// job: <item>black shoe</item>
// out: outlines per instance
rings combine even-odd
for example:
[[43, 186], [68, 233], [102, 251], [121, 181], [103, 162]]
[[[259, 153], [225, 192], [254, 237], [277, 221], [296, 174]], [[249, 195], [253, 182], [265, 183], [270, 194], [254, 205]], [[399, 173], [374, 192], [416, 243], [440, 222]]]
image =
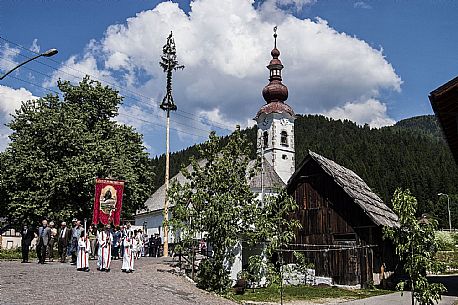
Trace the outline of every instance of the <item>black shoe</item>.
[[104, 271], [109, 272], [110, 272], [110, 269], [107, 269]]
[[88, 268], [87, 268], [83, 271], [88, 272], [91, 270]]
[[125, 269], [121, 269], [121, 271], [125, 273], [127, 271]]
[[106, 269], [105, 268], [101, 268], [100, 271], [106, 271]]

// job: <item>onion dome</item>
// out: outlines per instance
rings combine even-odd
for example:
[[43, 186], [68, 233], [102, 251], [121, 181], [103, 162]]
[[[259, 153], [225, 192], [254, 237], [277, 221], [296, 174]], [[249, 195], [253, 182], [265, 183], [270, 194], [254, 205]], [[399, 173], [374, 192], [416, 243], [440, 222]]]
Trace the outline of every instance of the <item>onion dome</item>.
[[282, 113], [283, 112], [289, 113], [290, 115], [294, 116], [294, 112], [290, 106], [284, 103], [288, 97], [288, 88], [282, 83], [282, 79], [281, 72], [284, 66], [279, 58], [280, 52], [276, 46], [276, 41], [277, 35], [275, 26], [274, 31], [274, 47], [271, 52], [272, 59], [267, 67], [270, 72], [269, 83], [262, 89], [262, 94], [267, 104], [262, 107], [259, 111], [256, 117], [257, 118], [263, 113], [268, 114], [274, 112]]

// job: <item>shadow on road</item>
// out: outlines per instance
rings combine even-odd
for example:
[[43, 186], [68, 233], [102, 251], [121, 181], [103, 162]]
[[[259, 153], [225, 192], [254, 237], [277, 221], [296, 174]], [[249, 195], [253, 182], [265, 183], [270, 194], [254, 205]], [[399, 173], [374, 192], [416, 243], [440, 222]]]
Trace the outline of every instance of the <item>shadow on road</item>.
[[452, 296], [458, 296], [458, 274], [454, 274], [456, 275], [451, 275], [431, 276], [427, 276], [430, 281], [430, 282], [437, 283], [442, 283], [447, 289], [448, 291], [443, 295]]

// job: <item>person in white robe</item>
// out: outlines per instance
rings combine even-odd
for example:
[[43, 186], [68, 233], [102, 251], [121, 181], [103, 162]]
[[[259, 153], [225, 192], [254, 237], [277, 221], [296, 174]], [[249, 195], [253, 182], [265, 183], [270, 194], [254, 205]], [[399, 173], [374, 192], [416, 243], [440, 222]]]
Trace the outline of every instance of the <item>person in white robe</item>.
[[135, 236], [136, 242], [136, 259], [139, 259], [141, 256], [142, 251], [143, 247], [143, 237], [142, 232], [140, 229], [137, 233], [136, 238]]
[[124, 240], [124, 251], [123, 256], [122, 269], [121, 267], [122, 272], [130, 273], [134, 271], [134, 260], [132, 248], [133, 248], [133, 243], [132, 232], [130, 232], [130, 234], [125, 237]]
[[113, 237], [110, 231], [110, 225], [109, 225], [105, 228], [106, 229], [101, 231], [98, 235], [99, 251], [98, 270], [103, 271], [109, 272], [110, 270], [111, 258], [111, 246]]
[[90, 270], [89, 267], [89, 263], [90, 245], [89, 240], [86, 238], [84, 230], [81, 232], [81, 236], [78, 241], [77, 260], [77, 270], [79, 271], [83, 271], [87, 272]]

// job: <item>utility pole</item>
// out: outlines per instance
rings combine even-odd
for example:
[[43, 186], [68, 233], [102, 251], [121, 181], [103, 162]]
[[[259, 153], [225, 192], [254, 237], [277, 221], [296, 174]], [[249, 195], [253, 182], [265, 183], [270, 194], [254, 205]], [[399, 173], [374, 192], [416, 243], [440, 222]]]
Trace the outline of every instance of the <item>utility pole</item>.
[[160, 65], [167, 74], [166, 94], [160, 106], [162, 110], [166, 111], [166, 157], [165, 180], [165, 190], [164, 215], [163, 229], [164, 235], [164, 244], [163, 253], [164, 257], [168, 257], [168, 231], [169, 233], [168, 222], [169, 217], [168, 208], [169, 173], [169, 167], [170, 159], [169, 161], [170, 147], [170, 111], [176, 111], [177, 107], [174, 102], [172, 95], [172, 72], [180, 69], [184, 69], [184, 65], [179, 65], [177, 60], [175, 43], [171, 32], [167, 39], [166, 43], [163, 47], [163, 54], [159, 63]]

